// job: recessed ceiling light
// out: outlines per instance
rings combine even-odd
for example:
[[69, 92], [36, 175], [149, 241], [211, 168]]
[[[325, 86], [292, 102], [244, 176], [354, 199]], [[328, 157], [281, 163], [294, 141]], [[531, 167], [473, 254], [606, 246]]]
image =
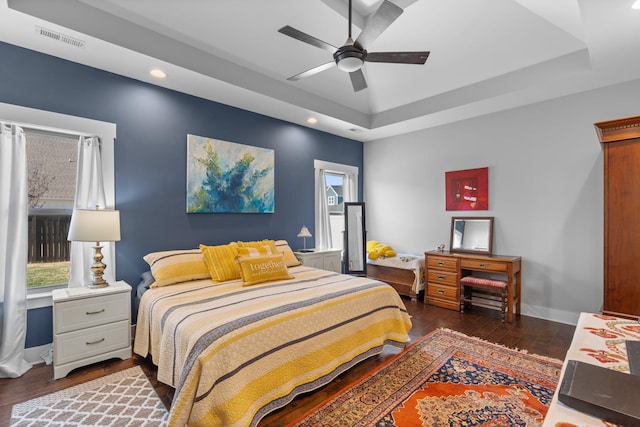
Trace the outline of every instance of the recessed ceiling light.
[[163, 79], [167, 77], [166, 73], [163, 70], [156, 68], [149, 71], [150, 75], [156, 78]]
[[633, 4], [632, 7], [632, 9], [640, 9], [640, 0], [636, 0]]
[[311, 117], [307, 119], [307, 123], [311, 125], [313, 125], [317, 124], [318, 120], [316, 119], [317, 118]]

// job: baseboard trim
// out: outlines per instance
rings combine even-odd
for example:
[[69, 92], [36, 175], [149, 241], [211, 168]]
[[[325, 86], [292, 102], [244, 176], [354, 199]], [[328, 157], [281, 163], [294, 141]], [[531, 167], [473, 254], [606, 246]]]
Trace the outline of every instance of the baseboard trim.
[[[47, 362], [44, 357], [46, 355], [52, 350], [53, 343], [43, 345], [34, 347], [26, 348], [24, 354], [24, 358], [29, 364], [34, 365], [45, 363], [50, 364], [52, 361]], [[131, 341], [133, 342], [135, 335], [136, 329], [136, 325], [132, 323], [131, 328]]]
[[[32, 365], [38, 365], [36, 364], [46, 363], [44, 356], [48, 354], [52, 348], [52, 343], [34, 347], [26, 348], [24, 354], [24, 359]], [[47, 364], [51, 364], [50, 360]]]

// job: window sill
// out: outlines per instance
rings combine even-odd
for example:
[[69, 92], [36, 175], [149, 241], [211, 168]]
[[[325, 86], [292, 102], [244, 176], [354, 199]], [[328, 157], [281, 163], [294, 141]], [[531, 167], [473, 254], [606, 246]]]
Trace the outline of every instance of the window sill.
[[44, 289], [31, 289], [27, 290], [27, 310], [48, 307], [52, 307], [52, 290], [57, 289], [65, 288], [68, 286], [67, 285], [49, 286]]

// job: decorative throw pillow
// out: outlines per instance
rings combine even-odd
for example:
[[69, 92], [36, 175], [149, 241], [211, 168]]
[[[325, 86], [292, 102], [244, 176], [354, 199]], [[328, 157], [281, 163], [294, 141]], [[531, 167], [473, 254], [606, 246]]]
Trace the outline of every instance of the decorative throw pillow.
[[288, 267], [299, 266], [301, 263], [297, 258], [286, 240], [275, 240], [275, 246], [276, 252], [282, 253], [284, 257], [285, 262]]
[[274, 253], [270, 246], [260, 246], [256, 247], [238, 247], [237, 252], [237, 257], [253, 256], [253, 257], [265, 255], [269, 255]]
[[255, 248], [257, 247], [268, 246], [271, 248], [271, 252], [274, 253], [276, 252], [275, 244], [275, 240], [263, 239], [265, 240], [255, 241], [238, 241], [237, 243], [238, 247], [251, 247]]
[[201, 244], [200, 246], [203, 256], [212, 278], [214, 281], [221, 282], [240, 278], [240, 270], [235, 260], [237, 253], [237, 248], [231, 245], [208, 246]]
[[289, 274], [282, 254], [273, 254], [254, 257], [250, 256], [238, 258], [243, 284], [243, 286], [248, 286], [269, 281], [291, 279], [295, 277]]
[[153, 288], [170, 285], [182, 282], [201, 279], [206, 279], [211, 277], [201, 251], [197, 249], [191, 250], [179, 250], [155, 252], [147, 254], [143, 258], [149, 265], [155, 281], [149, 286]]

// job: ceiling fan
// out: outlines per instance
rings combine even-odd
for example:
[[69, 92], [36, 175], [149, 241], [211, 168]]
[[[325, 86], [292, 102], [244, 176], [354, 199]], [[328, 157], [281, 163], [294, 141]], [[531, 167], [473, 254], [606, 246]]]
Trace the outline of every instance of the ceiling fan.
[[294, 81], [311, 76], [337, 65], [343, 71], [348, 72], [355, 92], [368, 88], [361, 68], [365, 62], [400, 63], [405, 64], [425, 64], [430, 52], [426, 51], [412, 52], [369, 52], [364, 48], [368, 46], [390, 26], [403, 12], [401, 8], [387, 0], [385, 0], [371, 17], [355, 41], [351, 38], [352, 1], [349, 0], [348, 37], [344, 45], [339, 48], [289, 26], [282, 27], [278, 31], [283, 34], [314, 46], [332, 52], [334, 60], [318, 66], [288, 78], [287, 80]]

